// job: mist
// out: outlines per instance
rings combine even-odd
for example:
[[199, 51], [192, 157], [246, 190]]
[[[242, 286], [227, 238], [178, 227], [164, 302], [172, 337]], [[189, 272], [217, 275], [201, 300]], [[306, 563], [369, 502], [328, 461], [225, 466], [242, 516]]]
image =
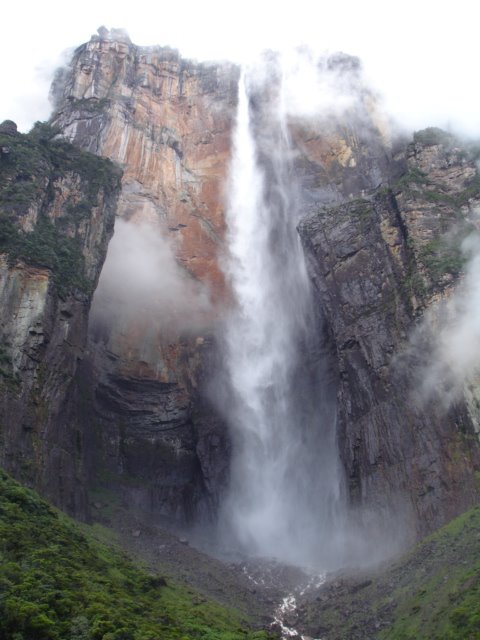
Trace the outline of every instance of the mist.
[[86, 0], [73, 19], [67, 16], [59, 0], [47, 0], [28, 5], [28, 21], [22, 3], [8, 3], [1, 15], [6, 27], [0, 45], [0, 71], [4, 88], [0, 113], [0, 121], [7, 118], [17, 120], [21, 130], [26, 130], [37, 120], [48, 117], [48, 73], [52, 78], [54, 66], [63, 63], [59, 58], [62, 51], [87, 41], [100, 25], [125, 28], [137, 45], [159, 44], [178, 48], [183, 56], [201, 60], [230, 60], [241, 63], [253, 60], [264, 49], [281, 50], [307, 45], [316, 51], [344, 52], [361, 58], [369, 82], [381, 100], [385, 111], [409, 131], [430, 126], [439, 126], [474, 136], [480, 131], [480, 115], [478, 109], [479, 90], [477, 81], [477, 18], [475, 4], [466, 0], [458, 0], [453, 7], [429, 1], [420, 3], [409, 0], [394, 8], [377, 0], [366, 0], [360, 3], [349, 0], [339, 3], [313, 3], [308, 0], [297, 0], [295, 5], [267, 0], [261, 3], [247, 0], [241, 5], [226, 5], [218, 0], [206, 0], [200, 4], [188, 0], [180, 5], [161, 5], [145, 0], [140, 8], [108, 0], [102, 3]]
[[396, 517], [367, 510], [355, 513], [349, 507], [336, 433], [336, 386], [324, 337], [321, 313], [316, 307], [296, 226], [303, 213], [300, 183], [293, 164], [295, 152], [288, 130], [291, 122], [300, 122], [319, 132], [329, 119], [344, 123], [365, 113], [365, 91], [359, 60], [343, 55], [318, 59], [309, 49], [299, 48], [280, 54], [269, 53], [245, 67], [241, 78], [226, 203], [227, 245], [223, 268], [234, 300], [223, 326], [222, 345], [223, 369], [218, 375], [217, 389], [222, 389], [219, 405], [232, 436], [231, 482], [220, 506], [218, 532], [221, 547], [247, 557], [271, 558], [315, 571], [334, 570], [346, 566], [369, 566], [397, 552], [405, 544], [406, 528], [397, 526], [405, 514], [398, 505]]
[[400, 361], [412, 368], [414, 383], [412, 391], [412, 398], [417, 405], [422, 406], [433, 401], [445, 411], [465, 394], [466, 387], [480, 371], [480, 233], [476, 230], [464, 240], [461, 248], [466, 260], [464, 272], [449, 295], [432, 306], [425, 314], [420, 324], [409, 338], [408, 346], [400, 356]]
[[[254, 140], [247, 140], [252, 122], [243, 123], [243, 143], [250, 144], [247, 173], [230, 199], [229, 254], [225, 270], [237, 297], [224, 336], [230, 422], [237, 452], [232, 469], [232, 483], [222, 511], [222, 524], [238, 545], [257, 555], [272, 553], [285, 561], [333, 567], [361, 557], [371, 560], [389, 554], [402, 542], [379, 526], [380, 516], [371, 514], [371, 525], [355, 530], [355, 518], [347, 513], [335, 432], [334, 391], [326, 386], [326, 363], [320, 359], [302, 370], [300, 357], [309, 352], [322, 354], [318, 321], [313, 312], [307, 278], [295, 228], [298, 217], [286, 117], [310, 121], [356, 110], [364, 77], [379, 109], [406, 131], [437, 125], [474, 137], [480, 130], [477, 73], [477, 23], [470, 2], [456, 2], [455, 11], [446, 11], [436, 3], [403, 2], [393, 14], [392, 6], [382, 2], [339, 3], [337, 7], [301, 0], [293, 6], [276, 2], [250, 3], [234, 6], [212, 1], [163, 6], [148, 2], [141, 9], [107, 2], [102, 6], [87, 0], [73, 20], [66, 18], [63, 5], [52, 0], [31, 7], [28, 21], [24, 21], [22, 5], [10, 3], [4, 13], [4, 24], [22, 25], [22, 29], [5, 29], [0, 58], [5, 89], [0, 119], [12, 118], [22, 131], [49, 114], [48, 89], [55, 67], [63, 64], [61, 51], [87, 41], [100, 24], [125, 28], [136, 45], [176, 46], [184, 57], [252, 63], [262, 49], [281, 50], [283, 82], [279, 102], [271, 115], [270, 167], [259, 166]], [[152, 318], [164, 336], [201, 332], [212, 313], [209, 291], [176, 262], [174, 244], [156, 224], [134, 224], [119, 218], [92, 305], [91, 324], [94, 331], [129, 325], [139, 319]], [[418, 367], [418, 403], [440, 396], [445, 409], [456, 400], [477, 369], [480, 353], [480, 248], [477, 234], [463, 244], [469, 260], [463, 277], [451, 299], [429, 312], [410, 343], [413, 352], [420, 343], [427, 360]], [[318, 60], [319, 51], [357, 55], [363, 66], [339, 72]], [[253, 217], [240, 231], [233, 221], [245, 207]], [[250, 82], [262, 85], [268, 72], [251, 66]], [[241, 193], [253, 192], [257, 202], [242, 202]], [[246, 170], [237, 156], [231, 171]], [[257, 289], [267, 280], [263, 298]], [[276, 258], [267, 254], [272, 247], [279, 252]], [[267, 226], [259, 230], [257, 215]], [[285, 396], [298, 386], [298, 395]], [[328, 541], [319, 551], [319, 539]], [[266, 174], [274, 179], [268, 187]]]
[[207, 287], [196, 280], [185, 270], [180, 267], [175, 257], [174, 249], [166, 237], [160, 225], [153, 222], [129, 222], [122, 219], [116, 219], [114, 235], [109, 245], [107, 256], [93, 300], [91, 316], [91, 325], [94, 329], [111, 326], [112, 322], [116, 326], [150, 318], [167, 335], [177, 335], [201, 331], [207, 316], [211, 311], [210, 299]]

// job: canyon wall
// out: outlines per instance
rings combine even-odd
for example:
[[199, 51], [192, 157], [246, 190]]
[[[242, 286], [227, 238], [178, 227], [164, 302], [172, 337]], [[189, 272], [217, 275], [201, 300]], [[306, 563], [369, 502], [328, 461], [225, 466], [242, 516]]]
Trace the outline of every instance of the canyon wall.
[[[231, 136], [235, 118], [239, 69], [231, 64], [198, 64], [182, 59], [176, 51], [160, 47], [137, 47], [122, 31], [99, 29], [98, 34], [75, 52], [70, 66], [59, 73], [52, 89], [55, 107], [52, 121], [72, 143], [116, 161], [124, 170], [118, 216], [127, 223], [118, 232], [133, 235], [146, 225], [152, 234], [163, 238], [183, 275], [194, 285], [187, 306], [177, 303], [184, 295], [180, 285], [176, 301], [152, 301], [155, 289], [146, 304], [134, 298], [111, 305], [112, 292], [102, 278], [94, 302], [90, 328], [89, 354], [83, 365], [91, 409], [88, 423], [96, 424], [95, 431], [99, 435], [95, 466], [103, 470], [100, 486], [121, 495], [123, 502], [143, 513], [182, 521], [214, 513], [228, 478], [230, 444], [224, 420], [217, 409], [219, 377], [211, 375], [219, 368], [216, 337], [229, 297], [222, 269], [225, 229], [224, 209], [230, 158]], [[375, 122], [371, 96], [362, 83], [359, 60], [339, 54], [325, 61], [323, 72], [348, 77], [359, 100], [349, 112], [336, 118], [329, 114], [305, 125], [303, 120], [292, 118], [292, 137], [297, 153], [296, 166], [302, 185], [301, 196], [306, 204], [315, 201], [339, 202], [353, 192], [376, 187], [390, 160], [381, 128]], [[267, 54], [268, 83], [260, 82], [252, 100], [257, 133], [265, 144], [261, 165], [270, 172], [269, 107], [279, 86], [280, 70], [278, 57]], [[176, 315], [165, 313], [165, 306], [181, 306]], [[108, 258], [105, 273], [116, 274]], [[208, 304], [199, 304], [199, 297], [208, 298]], [[158, 278], [165, 280], [170, 276], [159, 272]]]
[[[197, 64], [182, 59], [175, 50], [159, 47], [136, 47], [121, 30], [103, 30], [75, 52], [70, 67], [59, 74], [52, 90], [56, 107], [53, 122], [73, 144], [113, 159], [124, 171], [118, 210], [126, 246], [119, 245], [117, 264], [107, 261], [106, 272], [111, 274], [109, 282], [101, 280], [94, 302], [91, 324], [89, 356], [84, 365], [84, 383], [92, 403], [88, 423], [94, 423], [98, 434], [96, 466], [102, 469], [97, 482], [103, 490], [111, 490], [122, 502], [146, 517], [183, 521], [213, 513], [228, 472], [228, 440], [223, 423], [203, 392], [206, 382], [205, 363], [215, 358], [212, 334], [226, 294], [223, 274], [219, 262], [224, 232], [224, 191], [227, 179], [231, 132], [235, 110], [238, 69], [232, 65]], [[132, 249], [130, 239], [135, 238], [139, 258], [148, 252], [152, 263], [143, 270], [157, 270], [140, 298], [137, 294], [143, 283], [134, 263], [124, 277], [129, 279], [133, 292], [117, 299], [111, 290], [127, 287], [116, 267]], [[162, 289], [161, 282], [169, 282], [169, 292]], [[160, 265], [156, 263], [159, 253], [165, 257]], [[149, 236], [158, 240], [148, 248]]]
[[[219, 406], [219, 324], [232, 299], [222, 268], [226, 234], [224, 211], [240, 69], [230, 64], [199, 64], [182, 59], [176, 51], [162, 47], [136, 47], [122, 31], [102, 29], [75, 52], [69, 67], [58, 72], [52, 91], [54, 106], [52, 125], [77, 147], [111, 159], [123, 169], [117, 228], [93, 302], [87, 341], [86, 326], [90, 303], [112, 229], [114, 197], [99, 195], [93, 208], [79, 206], [83, 181], [74, 173], [45, 179], [43, 214], [69, 237], [80, 241], [91, 287], [59, 290], [50, 263], [4, 260], [2, 282], [6, 296], [2, 324], [6, 346], [3, 405], [3, 428], [2, 461], [17, 474], [40, 486], [57, 504], [85, 517], [90, 507], [101, 516], [116, 501], [143, 519], [181, 523], [213, 518], [229, 474], [230, 440]], [[478, 200], [477, 173], [473, 157], [454, 140], [434, 132], [419, 134], [412, 145], [400, 140], [392, 146], [356, 59], [338, 54], [318, 63], [319, 72], [347, 79], [351, 101], [340, 111], [327, 110], [312, 118], [290, 113], [288, 122], [300, 209], [306, 214], [299, 227], [318, 303], [318, 320], [329, 359], [331, 388], [337, 388], [338, 441], [350, 505], [382, 513], [401, 512], [416, 535], [429, 530], [477, 499], [478, 442], [474, 434], [475, 412], [460, 400], [444, 412], [435, 402], [419, 407], [411, 400], [411, 382], [398, 355], [423, 313], [452, 290], [462, 270], [459, 252], [447, 241], [453, 224], [462, 238]], [[269, 103], [278, 90], [279, 66], [271, 55], [268, 79], [252, 93], [250, 106], [259, 149], [259, 163], [268, 179], [272, 161], [269, 145]], [[128, 255], [161, 254], [149, 296]], [[27, 234], [36, 216], [27, 207], [19, 222]], [[73, 202], [82, 222], [75, 227], [64, 222]], [[58, 327], [63, 326], [62, 349], [54, 348]], [[31, 369], [20, 395], [16, 390], [18, 371], [24, 380]], [[154, 283], [170, 282], [168, 293]], [[34, 417], [22, 418], [27, 407]], [[88, 506], [84, 487], [91, 491]]]
[[121, 172], [110, 162], [80, 151], [63, 142], [53, 142], [54, 130], [39, 124], [28, 136], [17, 133], [15, 124], [7, 121], [0, 128], [0, 327], [1, 349], [0, 382], [0, 458], [2, 466], [26, 483], [34, 485], [59, 506], [84, 518], [88, 510], [86, 491], [90, 447], [84, 431], [76, 428], [73, 416], [78, 409], [73, 394], [75, 374], [86, 347], [89, 308], [113, 229]]
[[479, 465], [478, 437], [475, 433], [476, 418], [461, 396], [447, 406], [442, 400], [443, 389], [439, 387], [431, 397], [421, 398], [417, 393], [423, 382], [416, 373], [427, 360], [431, 344], [418, 342], [413, 349], [407, 349], [409, 338], [422, 323], [426, 311], [452, 295], [457, 279], [462, 277], [465, 260], [460, 247], [462, 239], [473, 232], [480, 200], [479, 177], [474, 158], [454, 137], [434, 129], [418, 133], [403, 155], [406, 162], [404, 174], [389, 186], [373, 192], [367, 198], [350, 200], [337, 207], [315, 208], [302, 222], [299, 229], [307, 254], [318, 301], [325, 315], [335, 350], [339, 376], [338, 403], [338, 436], [352, 505], [371, 505], [381, 513], [401, 512], [407, 521], [402, 524], [422, 534], [441, 524], [476, 501], [479, 489], [475, 474]]

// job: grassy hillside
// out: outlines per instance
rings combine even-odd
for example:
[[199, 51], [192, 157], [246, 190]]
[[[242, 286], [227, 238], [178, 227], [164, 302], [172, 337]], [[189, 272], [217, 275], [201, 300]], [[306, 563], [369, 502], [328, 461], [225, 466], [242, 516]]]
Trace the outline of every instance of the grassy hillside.
[[263, 640], [267, 635], [262, 631], [253, 632], [236, 611], [227, 609], [188, 589], [166, 582], [161, 576], [149, 574], [118, 550], [104, 545], [83, 533], [75, 523], [42, 500], [33, 492], [24, 488], [0, 470], [0, 640], [167, 640], [171, 639], [238, 640]]
[[302, 608], [302, 622], [310, 634], [325, 640], [480, 640], [480, 507], [475, 507], [430, 536], [392, 566], [371, 575], [364, 574], [355, 578], [338, 578], [318, 593], [315, 600], [304, 604]]

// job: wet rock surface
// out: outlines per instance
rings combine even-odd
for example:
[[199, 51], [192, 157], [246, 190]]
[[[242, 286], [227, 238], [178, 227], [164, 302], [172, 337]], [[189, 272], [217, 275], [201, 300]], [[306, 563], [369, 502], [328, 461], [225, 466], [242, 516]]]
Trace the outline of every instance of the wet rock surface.
[[[224, 244], [224, 192], [228, 171], [237, 99], [238, 68], [229, 64], [198, 64], [182, 59], [176, 51], [160, 47], [137, 47], [123, 34], [104, 29], [76, 51], [69, 67], [59, 73], [52, 91], [55, 101], [54, 123], [74, 144], [117, 161], [125, 171], [117, 215], [135, 225], [154, 220], [172, 247], [177, 261], [184, 271], [208, 287], [214, 304], [203, 328], [193, 336], [165, 330], [155, 315], [140, 314], [127, 327], [115, 316], [100, 338], [91, 324], [89, 355], [90, 396], [94, 407], [87, 421], [97, 423], [99, 468], [106, 468], [110, 478], [92, 478], [93, 485], [117, 486], [121, 495], [127, 494], [147, 512], [169, 514], [176, 521], [213, 517], [228, 478], [230, 443], [223, 419], [209, 398], [217, 392], [209, 387], [217, 364], [215, 342], [209, 339], [229, 303], [220, 262]], [[355, 190], [370, 189], [380, 183], [390, 156], [370, 95], [364, 86], [358, 61], [346, 56], [333, 56], [324, 62], [325, 68], [348, 71], [360, 97], [356, 108], [336, 119], [330, 115], [308, 126], [292, 120], [292, 138], [296, 151], [295, 169], [302, 187], [301, 196], [306, 202], [319, 201], [339, 202]], [[252, 100], [258, 132], [266, 144], [260, 163], [270, 172], [268, 131], [269, 95], [275, 93], [279, 70], [273, 55], [271, 86]], [[158, 390], [158, 401], [150, 402], [153, 388]]]
[[465, 403], [460, 402], [443, 411], [434, 400], [419, 408], [414, 402], [412, 385], [414, 366], [422, 361], [422, 353], [416, 353], [417, 360], [400, 366], [396, 358], [426, 309], [451, 293], [453, 281], [461, 275], [461, 264], [451, 259], [451, 250], [460, 253], [459, 246], [433, 249], [432, 244], [453, 228], [469, 234], [479, 204], [478, 173], [473, 158], [451, 137], [436, 130], [427, 130], [423, 135], [417, 134], [414, 143], [408, 146], [404, 158], [406, 172], [389, 187], [371, 193], [369, 197], [350, 201], [336, 207], [325, 207], [310, 214], [300, 224], [299, 231], [306, 250], [318, 302], [325, 315], [338, 366], [338, 430], [341, 455], [347, 473], [349, 498], [352, 505], [372, 506], [377, 513], [384, 513], [388, 522], [394, 512], [403, 532], [414, 536], [428, 532], [474, 503], [478, 497], [474, 473], [479, 463], [478, 443]]
[[119, 187], [120, 172], [109, 162], [79, 151], [67, 144], [52, 142], [53, 131], [38, 126], [30, 135], [17, 134], [11, 142], [11, 153], [0, 161], [0, 221], [2, 228], [0, 252], [0, 329], [1, 357], [0, 380], [0, 463], [16, 477], [37, 488], [56, 505], [83, 518], [88, 511], [86, 461], [89, 453], [84, 432], [75, 428], [72, 418], [75, 374], [86, 349], [89, 307], [112, 232]]

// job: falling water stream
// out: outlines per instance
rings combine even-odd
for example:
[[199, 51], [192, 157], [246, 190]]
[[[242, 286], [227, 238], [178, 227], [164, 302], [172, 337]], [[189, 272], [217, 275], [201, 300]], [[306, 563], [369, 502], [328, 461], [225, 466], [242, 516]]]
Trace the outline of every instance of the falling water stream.
[[[334, 555], [339, 553], [335, 531], [340, 501], [340, 486], [335, 434], [333, 393], [328, 389], [325, 358], [318, 318], [314, 306], [302, 248], [296, 229], [299, 218], [299, 190], [294, 174], [281, 75], [275, 87], [260, 87], [252, 70], [243, 73], [240, 80], [237, 119], [234, 135], [230, 190], [227, 215], [229, 251], [226, 269], [236, 303], [225, 325], [225, 357], [229, 396], [228, 416], [233, 437], [233, 454], [230, 488], [222, 508], [221, 522], [230, 539], [250, 556], [269, 557], [298, 566], [324, 568], [331, 565]], [[258, 98], [263, 88], [269, 98], [262, 103]]]

